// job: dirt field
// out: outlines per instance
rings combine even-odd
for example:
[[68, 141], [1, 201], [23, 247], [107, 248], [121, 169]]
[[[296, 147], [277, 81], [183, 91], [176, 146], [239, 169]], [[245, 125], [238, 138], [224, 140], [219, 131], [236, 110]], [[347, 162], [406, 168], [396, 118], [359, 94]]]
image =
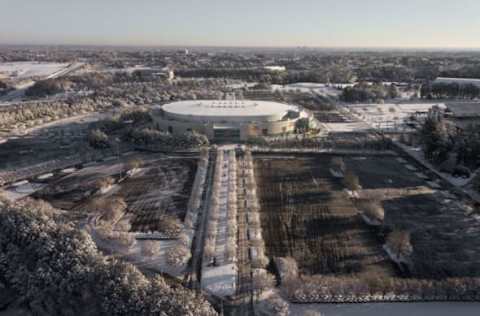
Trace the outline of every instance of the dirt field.
[[123, 197], [128, 205], [128, 212], [134, 215], [132, 221], [132, 231], [141, 231], [145, 232], [157, 230], [156, 219], [166, 214], [177, 216], [182, 222], [187, 211], [187, 205], [195, 175], [196, 167], [196, 160], [184, 159], [186, 160], [164, 160], [153, 162], [142, 173], [131, 178], [122, 183], [120, 189], [117, 194]]
[[[140, 158], [144, 161], [144, 165], [137, 173], [121, 182], [115, 184], [107, 193], [95, 196], [102, 198], [112, 196], [123, 198], [127, 205], [127, 213], [132, 226], [130, 231], [141, 232], [157, 231], [158, 218], [164, 215], [173, 215], [183, 222], [196, 170], [196, 160], [192, 158], [180, 159], [165, 159], [158, 156], [141, 155]], [[87, 216], [89, 203], [94, 197], [86, 192], [95, 192], [97, 181], [108, 176], [118, 181], [125, 171], [124, 164], [130, 158], [125, 158], [120, 161], [105, 162], [79, 170], [69, 175], [55, 179], [36, 195], [47, 200], [55, 206], [70, 211], [74, 217], [79, 218]]]
[[332, 156], [326, 155], [281, 159], [256, 158], [255, 167], [261, 208], [263, 232], [268, 256], [291, 256], [296, 259], [302, 272], [306, 274], [334, 274], [338, 276], [354, 273], [365, 273], [372, 272], [379, 276], [401, 276], [381, 247], [385, 243], [383, 233], [395, 228], [407, 229], [411, 233], [414, 250], [412, 257], [413, 269], [401, 275], [431, 278], [441, 278], [449, 276], [479, 276], [478, 265], [480, 261], [480, 226], [477, 220], [465, 215], [455, 201], [447, 198], [439, 192], [427, 187], [427, 182], [392, 156], [357, 157], [343, 157], [347, 167], [357, 175], [364, 192], [388, 193], [381, 201], [385, 209], [385, 229], [373, 228], [365, 224], [352, 202], [344, 191], [342, 180], [331, 176], [329, 169]]
[[414, 247], [413, 259], [415, 270], [411, 273], [419, 277], [432, 278], [459, 277], [472, 276], [479, 277], [480, 273], [478, 269], [480, 262], [480, 231], [479, 222], [473, 218], [467, 216], [457, 207], [446, 199], [443, 205], [431, 195], [421, 195], [407, 198], [401, 198], [385, 201], [384, 205], [387, 211], [386, 218], [388, 224], [408, 228], [412, 233], [412, 243]]
[[314, 114], [315, 118], [320, 122], [327, 123], [342, 123], [346, 122], [345, 118], [339, 113], [336, 111], [315, 111]]
[[332, 177], [329, 171], [330, 157], [325, 155], [310, 159], [277, 159], [256, 161], [256, 172], [261, 208], [263, 233], [266, 240], [267, 252], [268, 256], [291, 256], [295, 258], [303, 272], [307, 274], [342, 274], [374, 272], [378, 274], [393, 275], [394, 268], [382, 251], [382, 241], [377, 239], [377, 234], [363, 222], [356, 209], [343, 190], [341, 180]]
[[21, 136], [11, 139], [7, 142], [0, 144], [0, 169], [14, 169], [27, 166], [52, 159], [56, 159], [62, 157], [81, 154], [89, 148], [86, 140], [87, 130], [90, 122], [97, 118], [93, 116], [88, 118], [79, 119], [73, 122], [68, 121], [47, 127], [36, 128], [26, 136]]
[[[464, 211], [456, 203], [457, 198], [445, 196], [438, 192], [433, 194], [423, 194], [408, 196], [401, 196], [383, 201], [387, 226], [405, 228], [411, 232], [412, 240], [415, 250], [413, 254], [414, 268], [412, 274], [423, 277], [443, 278], [448, 277], [479, 276], [480, 273], [477, 268], [480, 261], [480, 223], [472, 217], [466, 216]], [[362, 160], [346, 159], [347, 164], [358, 175], [363, 188], [376, 190], [384, 188], [394, 189], [411, 188], [427, 185], [425, 181], [421, 179], [394, 159], [369, 159]]]

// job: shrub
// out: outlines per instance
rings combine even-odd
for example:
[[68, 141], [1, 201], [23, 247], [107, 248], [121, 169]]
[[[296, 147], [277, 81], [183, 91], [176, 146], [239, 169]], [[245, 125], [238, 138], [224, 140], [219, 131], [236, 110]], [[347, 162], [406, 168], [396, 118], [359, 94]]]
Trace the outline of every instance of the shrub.
[[169, 234], [179, 234], [181, 230], [181, 225], [177, 217], [175, 216], [167, 215], [163, 215], [158, 221], [158, 228], [161, 232]]
[[145, 240], [141, 242], [141, 252], [143, 256], [153, 257], [154, 256], [158, 256], [160, 253], [161, 248], [160, 247], [160, 243], [159, 241], [149, 240]]
[[104, 149], [109, 147], [109, 140], [108, 136], [104, 132], [99, 129], [94, 129], [89, 132], [88, 139], [89, 145], [94, 148], [99, 149]]
[[191, 253], [189, 249], [180, 243], [179, 243], [174, 247], [173, 247], [167, 251], [166, 256], [166, 260], [169, 265], [176, 267], [181, 267], [185, 265], [189, 259], [191, 255]]
[[131, 121], [136, 125], [137, 124], [142, 124], [149, 123], [153, 121], [152, 117], [150, 113], [144, 109], [139, 108], [141, 109], [125, 110], [120, 116], [120, 121], [124, 122]]

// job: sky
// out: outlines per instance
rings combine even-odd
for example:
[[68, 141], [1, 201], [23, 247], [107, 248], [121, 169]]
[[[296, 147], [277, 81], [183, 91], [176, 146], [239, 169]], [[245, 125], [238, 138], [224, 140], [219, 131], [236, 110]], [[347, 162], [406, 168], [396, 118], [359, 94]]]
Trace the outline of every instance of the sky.
[[282, 0], [67, 0], [0, 0], [0, 44], [65, 44], [98, 45], [197, 46], [321, 47], [376, 47], [419, 48], [480, 48], [480, 0]]

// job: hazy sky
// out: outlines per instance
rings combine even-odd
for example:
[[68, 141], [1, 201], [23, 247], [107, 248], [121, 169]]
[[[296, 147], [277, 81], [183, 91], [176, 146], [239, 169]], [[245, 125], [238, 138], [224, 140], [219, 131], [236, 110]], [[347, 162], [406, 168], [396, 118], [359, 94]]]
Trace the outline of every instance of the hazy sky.
[[21, 44], [97, 44], [120, 45], [173, 45], [188, 46], [192, 45], [219, 46], [291, 46], [422, 47], [469, 47], [480, 48], [480, 0], [235, 0], [11, 0], [0, 0], [0, 43]]

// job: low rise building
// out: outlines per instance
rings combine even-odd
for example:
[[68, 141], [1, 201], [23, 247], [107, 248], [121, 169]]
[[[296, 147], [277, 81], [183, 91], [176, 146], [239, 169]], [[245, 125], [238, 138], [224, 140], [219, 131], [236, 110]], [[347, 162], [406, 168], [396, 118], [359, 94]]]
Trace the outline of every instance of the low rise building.
[[171, 103], [155, 107], [153, 113], [154, 118], [159, 128], [174, 134], [182, 134], [188, 131], [196, 131], [206, 135], [210, 140], [223, 141], [247, 140], [252, 137], [281, 135], [295, 132], [297, 120], [304, 119], [311, 119], [311, 115], [297, 106], [269, 101], [237, 100], [191, 100]]

